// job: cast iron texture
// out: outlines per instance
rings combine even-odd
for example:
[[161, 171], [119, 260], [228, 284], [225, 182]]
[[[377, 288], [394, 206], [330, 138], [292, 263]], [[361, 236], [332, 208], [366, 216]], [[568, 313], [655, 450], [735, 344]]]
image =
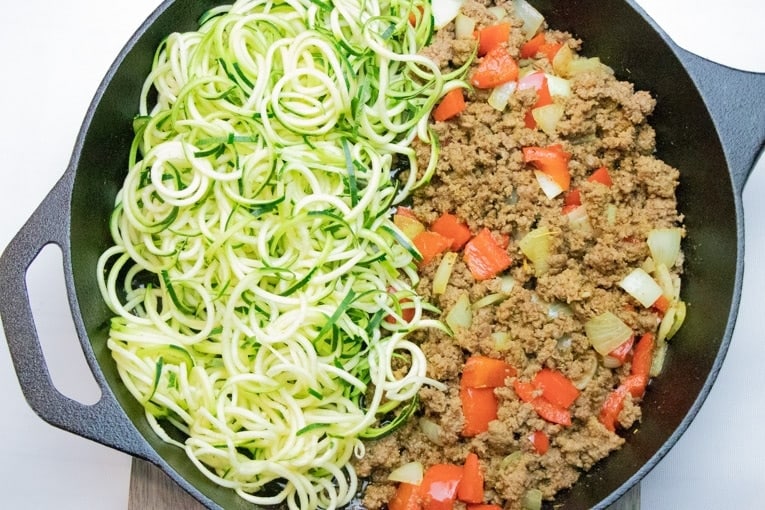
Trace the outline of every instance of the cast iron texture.
[[[554, 502], [557, 508], [606, 508], [638, 481], [665, 455], [696, 415], [718, 373], [729, 344], [738, 307], [743, 269], [743, 219], [740, 192], [765, 139], [765, 77], [722, 68], [679, 49], [631, 1], [573, 0], [532, 0], [554, 27], [568, 30], [585, 41], [584, 53], [599, 56], [620, 76], [653, 93], [659, 102], [652, 122], [657, 132], [660, 157], [681, 170], [680, 205], [690, 234], [684, 246], [687, 267], [683, 294], [689, 305], [689, 318], [673, 341], [663, 376], [654, 381], [646, 397], [643, 419], [623, 449], [606, 459]], [[199, 0], [167, 1], [150, 16], [124, 48], [105, 77], [89, 109], [65, 174], [0, 258], [0, 285], [7, 299], [0, 300], [0, 310], [10, 351], [25, 397], [42, 418], [56, 426], [155, 463], [204, 504], [212, 508], [253, 508], [230, 492], [213, 485], [195, 469], [182, 452], [159, 441], [147, 425], [141, 408], [121, 383], [105, 343], [110, 313], [102, 301], [95, 277], [96, 260], [109, 245], [108, 220], [116, 193], [124, 177], [139, 91], [159, 42], [170, 32], [195, 29], [200, 14], [219, 2]], [[54, 243], [62, 248], [65, 275], [74, 322], [88, 363], [103, 394], [98, 403], [88, 406], [69, 399], [55, 390], [46, 368], [29, 305], [25, 282], [26, 270], [45, 244]]]

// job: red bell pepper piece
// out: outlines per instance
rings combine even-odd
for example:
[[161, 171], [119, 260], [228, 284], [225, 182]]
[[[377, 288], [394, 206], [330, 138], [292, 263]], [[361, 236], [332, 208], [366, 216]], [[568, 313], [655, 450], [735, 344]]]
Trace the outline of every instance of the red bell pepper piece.
[[532, 164], [536, 168], [550, 176], [564, 191], [569, 189], [571, 178], [568, 167], [568, 163], [570, 159], [570, 154], [563, 150], [562, 146], [557, 144], [546, 147], [529, 146], [522, 149], [524, 162]]
[[537, 396], [536, 393], [537, 389], [529, 382], [525, 382], [517, 379], [513, 381], [513, 388], [515, 392], [522, 401], [527, 402], [531, 402]]
[[543, 43], [538, 49], [538, 53], [544, 54], [547, 59], [552, 63], [556, 55], [563, 45], [563, 43]]
[[546, 43], [544, 32], [540, 32], [534, 37], [528, 41], [522, 44], [520, 48], [520, 54], [521, 58], [527, 59], [535, 57], [539, 51], [541, 46]]
[[445, 121], [460, 114], [467, 106], [464, 98], [464, 94], [462, 88], [456, 88], [445, 94], [438, 105], [433, 111], [432, 114], [435, 121]]
[[453, 240], [450, 250], [459, 251], [469, 241], [472, 236], [469, 227], [456, 216], [449, 213], [445, 213], [436, 219], [430, 227], [431, 230]]
[[478, 37], [478, 56], [484, 56], [503, 43], [507, 43], [509, 39], [511, 27], [510, 23], [505, 22], [490, 26], [484, 28], [477, 33]]
[[530, 129], [536, 128], [537, 124], [532, 114], [532, 110], [539, 107], [549, 105], [553, 103], [553, 99], [549, 90], [548, 81], [545, 73], [541, 71], [537, 71], [529, 74], [520, 79], [518, 83], [518, 90], [534, 89], [537, 93], [537, 99], [535, 103], [526, 114], [525, 119], [525, 126]]
[[545, 368], [541, 370], [537, 373], [532, 381], [533, 386], [542, 391], [542, 397], [558, 407], [565, 409], [569, 408], [578, 397], [580, 392], [568, 378], [561, 372]]
[[472, 388], [494, 388], [504, 386], [506, 378], [516, 376], [516, 370], [505, 361], [479, 355], [473, 355], [466, 361], [461, 378], [461, 386]]
[[396, 212], [395, 214], [408, 217], [415, 219], [418, 219], [411, 208], [404, 206], [399, 206], [396, 208]]
[[626, 378], [623, 384], [634, 397], [639, 398], [643, 396], [649, 380], [655, 342], [654, 334], [648, 332], [643, 334], [635, 346], [633, 355], [630, 375]]
[[609, 187], [612, 186], [613, 182], [608, 171], [607, 167], [603, 166], [594, 171], [588, 178], [588, 181], [593, 182], [597, 182], [605, 185]]
[[670, 305], [669, 299], [666, 296], [662, 295], [652, 304], [652, 308], [662, 313], [662, 314], [666, 313], [666, 312]]
[[468, 242], [465, 246], [463, 257], [472, 274], [476, 280], [485, 280], [495, 276], [509, 267], [512, 262], [506, 250], [502, 248], [490, 231], [484, 228], [481, 232]]
[[564, 44], [553, 42], [549, 43], [546, 41], [544, 32], [541, 32], [520, 47], [520, 54], [522, 58], [533, 58], [541, 53], [551, 62], [553, 61], [557, 53]]
[[532, 444], [535, 450], [538, 454], [543, 455], [548, 451], [549, 447], [549, 439], [547, 435], [542, 431], [537, 430], [531, 433], [528, 437], [529, 440]]
[[560, 424], [566, 426], [570, 426], [572, 421], [570, 412], [565, 408], [555, 405], [541, 396], [537, 396], [539, 389], [535, 387], [533, 383], [529, 382], [524, 382], [517, 379], [513, 383], [513, 388], [520, 399], [531, 404], [534, 409], [540, 417], [552, 423]]
[[519, 72], [518, 64], [510, 54], [505, 46], [497, 46], [486, 54], [478, 65], [471, 77], [471, 84], [477, 88], [482, 89], [493, 88], [500, 85], [517, 79]]
[[463, 468], [463, 475], [458, 487], [457, 497], [460, 501], [468, 503], [482, 503], [484, 500], [484, 477], [480, 469], [479, 460], [476, 454], [471, 452], [467, 456]]
[[577, 188], [572, 189], [564, 195], [564, 206], [578, 206], [582, 205], [581, 198], [581, 191]]
[[564, 194], [564, 205], [561, 212], [565, 215], [571, 212], [582, 205], [581, 200], [581, 192], [578, 188], [574, 188]]
[[624, 405], [624, 399], [628, 390], [624, 386], [620, 386], [608, 394], [601, 408], [599, 415], [599, 421], [610, 431], [615, 431], [618, 417], [622, 410]]
[[647, 332], [641, 336], [634, 349], [630, 373], [620, 385], [608, 395], [601, 408], [599, 419], [608, 429], [614, 432], [619, 414], [623, 408], [625, 396], [629, 393], [635, 398], [641, 398], [644, 394], [649, 380], [655, 339], [653, 333]]
[[418, 250], [422, 256], [422, 260], [420, 261], [420, 265], [426, 265], [430, 262], [437, 256], [447, 251], [454, 240], [445, 237], [438, 233], [426, 230], [416, 235], [412, 241], [414, 245]]
[[531, 401], [532, 406], [540, 417], [552, 423], [568, 426], [572, 425], [572, 420], [570, 412], [566, 409], [558, 406], [541, 397], [537, 397]]
[[493, 388], [472, 388], [460, 386], [460, 396], [464, 420], [462, 435], [466, 437], [472, 437], [488, 430], [490, 422], [497, 419], [498, 407], [498, 401]]
[[609, 351], [608, 356], [617, 360], [622, 364], [626, 361], [632, 349], [634, 342], [634, 335], [633, 335], [627, 340], [610, 352]]
[[435, 464], [427, 469], [424, 474], [423, 479], [419, 487], [419, 494], [422, 501], [422, 506], [424, 510], [452, 510], [454, 504], [457, 498], [457, 490], [463, 475], [463, 467], [451, 464]]
[[388, 510], [421, 510], [420, 486], [407, 483], [400, 483], [392, 500], [388, 502]]

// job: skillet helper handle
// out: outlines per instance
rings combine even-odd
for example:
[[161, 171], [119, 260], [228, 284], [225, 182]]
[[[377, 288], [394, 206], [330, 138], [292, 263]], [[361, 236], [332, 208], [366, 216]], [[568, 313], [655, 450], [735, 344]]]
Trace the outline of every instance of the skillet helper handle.
[[69, 212], [73, 172], [66, 172], [10, 243], [0, 258], [0, 287], [5, 295], [0, 301], [0, 312], [10, 353], [21, 388], [28, 403], [41, 418], [57, 427], [133, 455], [150, 458], [152, 454], [145, 442], [126, 416], [103, 379], [96, 376], [102, 397], [95, 404], [86, 405], [62, 395], [53, 384], [44, 356], [35, 324], [26, 283], [26, 274], [31, 264], [46, 245], [53, 243], [61, 248], [65, 267], [69, 266]]
[[765, 144], [765, 74], [742, 71], [709, 61], [683, 49], [677, 47], [676, 52], [696, 84], [715, 122], [720, 137], [723, 141], [735, 191], [741, 196], [747, 179], [753, 169], [757, 159]]

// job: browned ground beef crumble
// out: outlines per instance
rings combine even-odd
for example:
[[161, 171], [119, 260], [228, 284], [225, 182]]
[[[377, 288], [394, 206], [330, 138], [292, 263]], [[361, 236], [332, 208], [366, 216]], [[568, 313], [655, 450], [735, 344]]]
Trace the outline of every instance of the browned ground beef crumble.
[[[641, 307], [616, 284], [649, 256], [646, 235], [654, 228], [681, 226], [675, 195], [679, 172], [655, 157], [654, 131], [646, 122], [656, 103], [647, 92], [635, 91], [631, 84], [617, 79], [604, 67], [601, 71], [584, 73], [571, 78], [572, 95], [562, 103], [566, 110], [554, 136], [524, 126], [524, 114], [535, 101], [534, 92], [513, 95], [504, 113], [487, 104], [488, 91], [474, 90], [467, 95], [468, 107], [458, 117], [433, 124], [441, 143], [440, 161], [431, 184], [418, 190], [413, 198], [413, 211], [427, 225], [446, 211], [466, 221], [473, 233], [485, 228], [512, 237], [507, 250], [514, 263], [508, 271], [517, 281], [506, 301], [478, 310], [469, 329], [456, 331], [454, 337], [432, 330], [418, 332], [415, 337], [428, 359], [428, 376], [448, 384], [448, 391], [423, 388], [419, 413], [393, 435], [367, 444], [367, 454], [354, 463], [359, 475], [371, 481], [364, 495], [365, 508], [384, 509], [396, 490], [387, 477], [392, 469], [415, 459], [427, 466], [437, 463], [462, 463], [469, 451], [478, 454], [486, 480], [486, 500], [510, 509], [521, 508], [523, 496], [530, 488], [540, 489], [546, 499], [574, 483], [582, 473], [625, 442], [619, 434], [607, 430], [597, 418], [605, 397], [629, 371], [629, 362], [617, 369], [605, 368], [585, 336], [583, 322], [607, 310], [616, 314], [638, 334], [656, 331], [660, 319], [654, 311]], [[574, 381], [581, 380], [597, 362], [598, 369], [571, 409], [573, 424], [569, 427], [548, 423], [517, 397], [511, 385], [495, 390], [500, 403], [498, 419], [490, 424], [489, 431], [471, 439], [460, 436], [463, 422], [458, 384], [464, 362], [473, 353], [507, 360], [526, 381], [544, 367], [557, 369]], [[526, 146], [544, 146], [559, 142], [571, 155], [572, 186], [578, 186], [592, 226], [592, 233], [572, 230], [561, 212], [562, 198], [546, 199], [530, 168], [523, 163], [521, 149]], [[438, 259], [422, 268], [418, 292], [442, 310], [448, 311], [462, 292], [468, 291], [472, 302], [497, 290], [497, 279], [477, 282], [459, 258], [444, 294], [433, 297], [430, 290]], [[546, 225], [554, 233], [549, 272], [537, 277], [516, 243], [530, 229]], [[441, 30], [426, 53], [445, 69], [463, 64], [473, 50], [473, 40], [454, 40], [453, 25]], [[495, 1], [467, 1], [462, 12], [477, 20], [477, 29], [497, 21], [485, 9]], [[514, 23], [509, 49], [517, 59], [523, 39], [511, 2], [501, 2]], [[625, 429], [640, 420], [641, 408], [629, 396], [618, 421]], [[536, 453], [527, 437], [533, 430], [543, 430], [550, 437], [550, 449], [543, 456]], [[600, 165], [609, 167], [613, 181], [611, 188], [585, 180]], [[547, 29], [548, 39], [562, 42], [579, 52], [581, 43], [568, 34]], [[423, 417], [441, 426], [437, 444], [425, 436], [419, 426]], [[507, 330], [512, 342], [499, 352], [490, 333]], [[567, 303], [572, 314], [549, 314], [549, 303]], [[605, 212], [610, 203], [616, 207], [616, 222], [610, 223]], [[549, 62], [542, 58], [533, 65], [549, 71]], [[428, 156], [423, 146], [423, 166]]]

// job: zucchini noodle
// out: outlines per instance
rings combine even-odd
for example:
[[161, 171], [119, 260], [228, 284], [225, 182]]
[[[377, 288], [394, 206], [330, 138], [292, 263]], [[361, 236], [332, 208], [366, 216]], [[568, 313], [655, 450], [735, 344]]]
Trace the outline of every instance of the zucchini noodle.
[[[431, 109], [447, 90], [462, 86], [465, 68], [443, 75], [435, 63], [418, 54], [434, 33], [429, 1], [419, 0], [250, 0], [213, 8], [201, 18], [199, 31], [170, 34], [159, 47], [142, 91], [127, 175], [109, 224], [114, 245], [103, 253], [98, 266], [99, 287], [113, 314], [108, 345], [127, 390], [144, 406], [150, 426], [165, 441], [184, 449], [189, 458], [209, 479], [260, 505], [287, 504], [291, 509], [335, 508], [350, 502], [359, 487], [350, 459], [364, 454], [363, 439], [382, 436], [402, 424], [417, 407], [417, 393], [422, 384], [441, 385], [426, 377], [426, 359], [418, 346], [406, 339], [411, 330], [446, 327], [425, 314], [436, 311], [416, 295], [418, 253], [390, 220], [390, 209], [417, 187], [426, 184], [434, 170], [439, 145], [427, 128]], [[431, 145], [431, 164], [419, 169], [412, 143]], [[392, 169], [403, 163], [409, 170], [399, 178]]]

